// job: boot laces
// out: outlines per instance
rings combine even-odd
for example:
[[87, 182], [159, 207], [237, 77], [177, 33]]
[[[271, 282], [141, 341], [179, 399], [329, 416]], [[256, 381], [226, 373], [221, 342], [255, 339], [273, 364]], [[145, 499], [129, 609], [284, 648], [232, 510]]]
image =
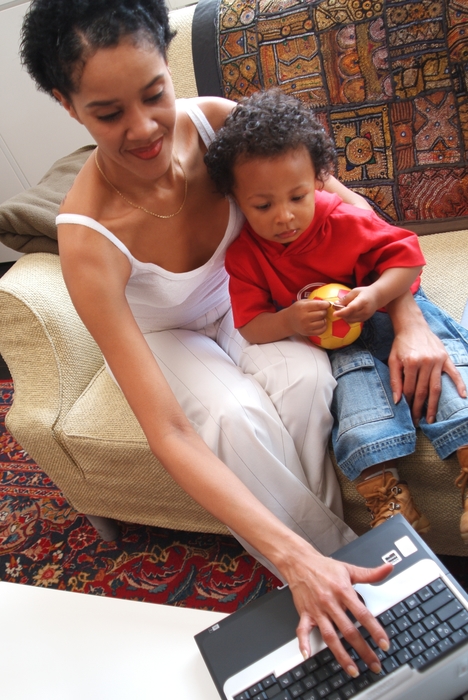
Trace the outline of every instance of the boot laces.
[[401, 505], [397, 502], [389, 500], [390, 494], [397, 496], [402, 493], [402, 489], [398, 485], [398, 483], [394, 477], [385, 486], [377, 487], [374, 492], [366, 495], [366, 506], [371, 513], [373, 519], [382, 514], [382, 511], [388, 510], [392, 511], [401, 509]]
[[460, 465], [461, 472], [455, 480], [455, 485], [461, 489], [462, 501], [463, 503], [468, 496], [466, 491], [468, 484], [468, 467]]

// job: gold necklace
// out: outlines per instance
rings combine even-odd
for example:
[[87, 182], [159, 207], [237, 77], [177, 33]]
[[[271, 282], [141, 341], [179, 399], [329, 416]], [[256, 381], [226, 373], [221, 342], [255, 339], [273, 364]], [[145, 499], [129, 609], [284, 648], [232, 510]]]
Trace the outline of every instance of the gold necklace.
[[151, 211], [140, 205], [134, 203], [121, 193], [117, 188], [107, 177], [101, 168], [99, 164], [97, 156], [98, 148], [96, 148], [94, 154], [94, 159], [98, 170], [104, 179], [118, 195], [134, 208], [139, 209], [152, 216], [162, 219], [169, 219], [178, 215], [182, 210], [186, 202], [188, 185], [187, 182], [187, 177], [185, 172], [176, 152], [174, 151], [175, 158], [182, 171], [184, 178], [184, 198], [182, 203], [178, 210], [175, 213], [167, 215], [161, 215]]

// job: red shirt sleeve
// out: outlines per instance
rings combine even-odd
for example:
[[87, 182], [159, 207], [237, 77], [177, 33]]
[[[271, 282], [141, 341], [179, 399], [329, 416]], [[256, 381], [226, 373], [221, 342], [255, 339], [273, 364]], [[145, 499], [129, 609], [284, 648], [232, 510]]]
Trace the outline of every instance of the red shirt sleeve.
[[261, 257], [258, 255], [250, 235], [243, 230], [240, 235], [229, 247], [226, 254], [225, 265], [230, 277], [229, 286], [234, 322], [234, 326], [238, 328], [243, 326], [261, 313], [266, 312], [273, 313], [277, 311], [272, 299], [262, 266]]

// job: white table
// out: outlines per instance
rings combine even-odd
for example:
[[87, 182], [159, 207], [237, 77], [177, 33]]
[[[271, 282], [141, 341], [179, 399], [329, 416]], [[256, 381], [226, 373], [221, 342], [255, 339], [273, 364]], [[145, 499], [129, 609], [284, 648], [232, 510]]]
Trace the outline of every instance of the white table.
[[137, 602], [0, 582], [0, 698], [7, 700], [219, 700], [218, 694], [192, 636], [223, 618], [225, 614]]

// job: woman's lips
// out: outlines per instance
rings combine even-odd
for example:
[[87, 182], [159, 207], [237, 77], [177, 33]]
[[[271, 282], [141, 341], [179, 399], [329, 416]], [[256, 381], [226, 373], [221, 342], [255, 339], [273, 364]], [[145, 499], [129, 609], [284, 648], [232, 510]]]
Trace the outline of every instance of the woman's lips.
[[144, 160], [148, 160], [156, 157], [160, 152], [162, 148], [163, 139], [162, 137], [147, 146], [135, 149], [128, 149], [128, 152], [136, 157]]

